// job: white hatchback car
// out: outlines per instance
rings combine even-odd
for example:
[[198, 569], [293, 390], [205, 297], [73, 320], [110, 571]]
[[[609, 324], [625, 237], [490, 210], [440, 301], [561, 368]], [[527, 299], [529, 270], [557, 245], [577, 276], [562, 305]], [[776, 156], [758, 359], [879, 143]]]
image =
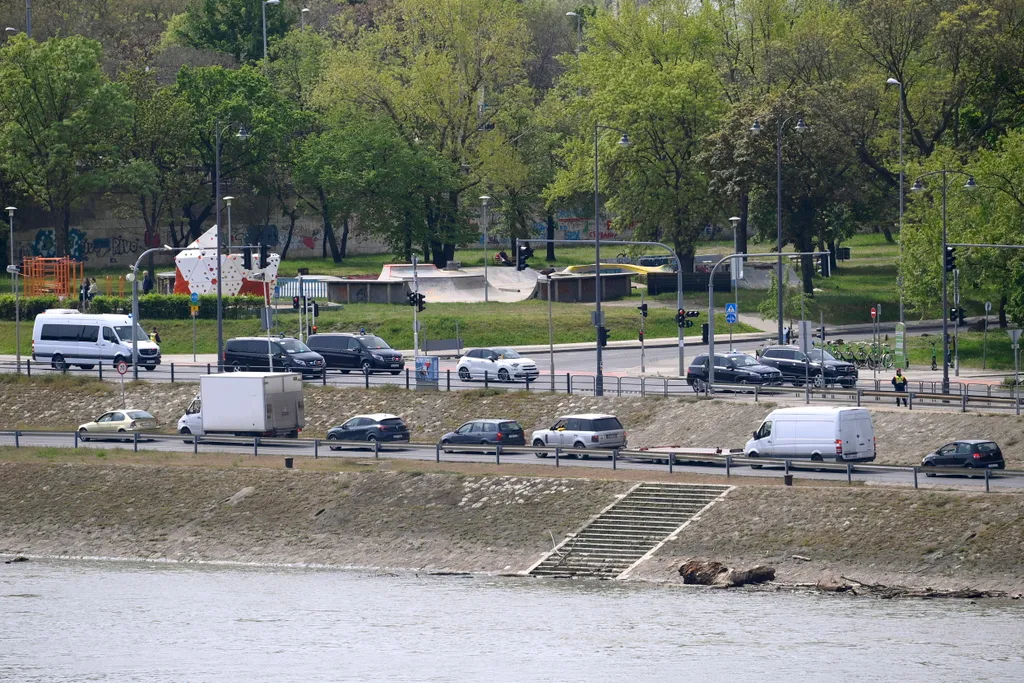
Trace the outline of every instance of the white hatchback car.
[[[607, 414], [580, 414], [560, 417], [549, 429], [537, 430], [532, 433], [531, 440], [532, 445], [538, 447], [559, 447], [567, 449], [619, 449], [627, 447], [627, 435], [622, 425], [615, 416]], [[549, 453], [537, 451], [536, 457], [548, 457]], [[590, 455], [580, 454], [578, 458], [587, 459]]]
[[457, 365], [457, 371], [461, 381], [481, 380], [485, 379], [504, 382], [511, 382], [519, 380], [530, 382], [536, 380], [539, 374], [537, 364], [531, 359], [520, 356], [515, 350], [505, 347], [477, 349], [468, 352], [460, 359]]

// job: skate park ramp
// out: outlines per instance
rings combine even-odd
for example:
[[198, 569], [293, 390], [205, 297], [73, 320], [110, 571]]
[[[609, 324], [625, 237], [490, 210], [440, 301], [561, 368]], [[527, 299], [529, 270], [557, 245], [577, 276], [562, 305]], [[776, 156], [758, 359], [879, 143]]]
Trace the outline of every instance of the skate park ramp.
[[[484, 271], [483, 267], [454, 270], [437, 269], [433, 264], [416, 266], [419, 291], [425, 295], [428, 302], [449, 303], [473, 303], [485, 301], [484, 286]], [[512, 267], [497, 267], [487, 268], [487, 300], [497, 302], [519, 302], [533, 297], [537, 286], [538, 272], [529, 268], [519, 271]], [[378, 280], [407, 281], [410, 291], [413, 287], [413, 267], [408, 264], [384, 264]]]

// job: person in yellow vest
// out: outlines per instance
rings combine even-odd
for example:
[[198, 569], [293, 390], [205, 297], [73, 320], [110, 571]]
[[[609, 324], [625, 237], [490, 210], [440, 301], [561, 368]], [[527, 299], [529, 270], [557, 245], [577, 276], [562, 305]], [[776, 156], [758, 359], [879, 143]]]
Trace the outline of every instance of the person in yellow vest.
[[157, 329], [158, 328], [154, 327], [152, 332], [150, 335], [150, 341], [158, 344], [161, 343], [161, 339]]
[[902, 373], [901, 369], [897, 369], [895, 375], [891, 381], [894, 387], [895, 392], [897, 392], [896, 405], [899, 406], [901, 398], [900, 394], [902, 394], [902, 399], [904, 406], [908, 406], [906, 395], [906, 391], [907, 379]]

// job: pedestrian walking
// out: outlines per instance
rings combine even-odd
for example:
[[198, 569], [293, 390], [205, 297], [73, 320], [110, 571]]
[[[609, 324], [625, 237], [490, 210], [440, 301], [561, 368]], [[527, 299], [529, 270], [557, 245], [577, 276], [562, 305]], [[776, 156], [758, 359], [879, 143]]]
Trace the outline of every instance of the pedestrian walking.
[[147, 271], [143, 283], [143, 295], [147, 295], [153, 290], [154, 286], [154, 281], [151, 272]]
[[157, 328], [154, 327], [150, 336], [150, 341], [159, 344], [161, 343], [161, 339]]
[[891, 382], [894, 387], [894, 391], [898, 394], [896, 398], [896, 405], [900, 406], [901, 394], [904, 406], [908, 406], [908, 402], [906, 396], [906, 391], [907, 379], [902, 373], [902, 369], [897, 369], [895, 375], [892, 379]]

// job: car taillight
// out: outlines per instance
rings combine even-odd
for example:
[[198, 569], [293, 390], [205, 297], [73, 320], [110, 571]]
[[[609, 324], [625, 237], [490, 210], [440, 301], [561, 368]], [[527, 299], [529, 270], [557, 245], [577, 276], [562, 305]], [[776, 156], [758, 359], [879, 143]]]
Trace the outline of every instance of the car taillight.
[[[135, 428], [136, 427], [136, 423], [134, 420], [130, 423], [129, 427], [131, 428]], [[981, 454], [977, 454], [976, 457], [979, 457], [980, 455]]]
[[623, 431], [623, 439], [627, 438], [628, 434], [626, 431]]
[[591, 438], [591, 442], [597, 443], [598, 441], [599, 443], [599, 436], [597, 435], [592, 435]]
[[980, 459], [982, 456], [981, 452], [976, 452], [974, 453], [973, 454], [973, 458], [976, 459]]
[[835, 443], [836, 455], [843, 455], [843, 443], [841, 439], [836, 439]]
[[226, 351], [224, 351], [222, 360], [226, 361]]
[[498, 432], [496, 436], [496, 441], [501, 441], [503, 438], [503, 434], [500, 432]]

